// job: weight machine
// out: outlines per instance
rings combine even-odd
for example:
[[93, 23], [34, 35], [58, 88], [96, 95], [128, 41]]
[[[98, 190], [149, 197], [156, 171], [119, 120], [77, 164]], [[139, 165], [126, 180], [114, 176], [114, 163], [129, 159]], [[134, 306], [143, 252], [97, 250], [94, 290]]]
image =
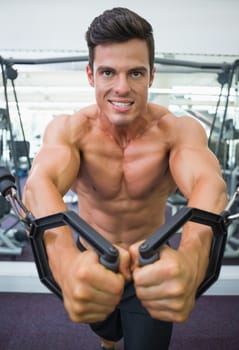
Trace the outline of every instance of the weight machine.
[[[20, 180], [18, 174], [18, 169], [20, 156], [23, 155], [27, 156], [29, 169], [30, 169], [29, 150], [29, 144], [26, 142], [20, 114], [14, 82], [17, 76], [17, 72], [8, 61], [5, 62], [0, 56], [0, 61], [2, 76], [3, 87], [5, 103], [5, 108], [0, 108], [0, 128], [1, 132], [0, 139], [0, 164], [10, 166], [16, 178], [19, 198], [21, 195], [21, 189]], [[16, 256], [17, 255], [21, 255], [26, 239], [25, 231], [15, 227], [20, 223], [19, 219], [15, 214], [11, 212], [11, 207], [4, 197], [0, 196], [0, 218], [1, 226], [8, 221], [11, 224], [6, 224], [7, 228], [0, 228], [0, 254]], [[11, 80], [16, 104], [18, 112], [23, 137], [24, 141], [16, 141], [14, 135], [14, 134], [10, 117], [7, 84], [9, 79]], [[22, 150], [20, 146], [19, 142], [25, 147], [28, 147], [28, 150]]]
[[[40, 280], [45, 286], [60, 298], [62, 298], [62, 293], [60, 287], [55, 281], [49, 266], [46, 249], [44, 243], [44, 234], [46, 230], [53, 228], [67, 225], [90, 244], [98, 254], [100, 263], [112, 271], [117, 272], [119, 263], [118, 259], [119, 254], [117, 249], [86, 222], [75, 212], [70, 210], [39, 218], [35, 218], [31, 212], [27, 209], [17, 194], [15, 180], [6, 167], [0, 167], [0, 191], [2, 194], [11, 205], [15, 213], [25, 226], [30, 233], [30, 241]], [[239, 219], [239, 213], [230, 213], [235, 201], [239, 195], [239, 185], [224, 211], [220, 215], [206, 211], [185, 206], [181, 209], [173, 216], [159, 229], [143, 242], [139, 248], [140, 258], [139, 262], [141, 266], [152, 263], [159, 259], [159, 248], [167, 242], [186, 222], [191, 221], [212, 227], [213, 237], [208, 268], [205, 279], [199, 287], [196, 296], [198, 298], [218, 279], [220, 272], [227, 236], [227, 230], [230, 224], [235, 220]]]

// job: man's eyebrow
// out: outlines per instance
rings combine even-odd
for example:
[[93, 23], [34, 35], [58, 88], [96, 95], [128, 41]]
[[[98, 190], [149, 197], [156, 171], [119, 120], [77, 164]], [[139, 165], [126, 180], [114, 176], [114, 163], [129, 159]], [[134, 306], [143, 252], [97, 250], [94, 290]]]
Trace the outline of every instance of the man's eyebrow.
[[135, 70], [140, 71], [147, 71], [148, 69], [144, 66], [135, 66], [137, 67], [133, 67], [128, 70], [131, 71], [137, 71]]
[[[134, 66], [136, 67], [129, 68], [128, 72], [129, 71], [145, 71], [145, 73], [148, 69], [144, 66]], [[105, 65], [101, 65], [97, 67], [97, 71], [108, 70], [114, 70], [116, 69], [110, 66]]]
[[114, 68], [109, 66], [103, 65], [101, 65], [97, 67], [97, 71], [108, 70], [114, 70]]

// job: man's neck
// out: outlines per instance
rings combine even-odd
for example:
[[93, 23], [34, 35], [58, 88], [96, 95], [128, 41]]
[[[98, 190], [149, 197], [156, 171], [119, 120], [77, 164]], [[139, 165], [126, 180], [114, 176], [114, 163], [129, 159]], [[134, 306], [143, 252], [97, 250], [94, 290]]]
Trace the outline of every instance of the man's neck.
[[145, 131], [148, 123], [147, 120], [143, 119], [136, 120], [131, 124], [122, 126], [110, 124], [107, 119], [107, 123], [102, 123], [102, 128], [111, 138], [115, 140], [118, 145], [122, 148], [126, 148], [129, 143], [142, 135]]

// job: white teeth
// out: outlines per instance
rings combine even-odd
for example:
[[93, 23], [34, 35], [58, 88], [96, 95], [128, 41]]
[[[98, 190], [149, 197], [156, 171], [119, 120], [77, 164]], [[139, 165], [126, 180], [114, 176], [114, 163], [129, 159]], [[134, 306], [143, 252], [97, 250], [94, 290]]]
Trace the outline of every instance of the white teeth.
[[130, 102], [126, 103], [120, 102], [112, 102], [113, 105], [120, 107], [127, 107], [131, 105], [131, 103]]

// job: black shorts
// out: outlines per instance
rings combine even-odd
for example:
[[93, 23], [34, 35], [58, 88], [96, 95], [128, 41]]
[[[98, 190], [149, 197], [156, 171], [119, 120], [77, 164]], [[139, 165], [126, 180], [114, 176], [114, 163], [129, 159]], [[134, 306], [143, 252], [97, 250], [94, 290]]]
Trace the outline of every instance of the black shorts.
[[[124, 338], [124, 350], [165, 350], [169, 348], [172, 331], [173, 326], [171, 322], [166, 322], [158, 320], [152, 318], [136, 296], [135, 290], [133, 282], [129, 282], [126, 286], [120, 303], [114, 311], [114, 312], [110, 314], [106, 320], [90, 324], [91, 329], [99, 336], [108, 340], [114, 341], [118, 341], [122, 338]], [[83, 246], [78, 244], [79, 249], [84, 250]]]
[[133, 283], [129, 283], [126, 287], [121, 301], [113, 313], [104, 321], [91, 324], [89, 325], [97, 335], [108, 340], [115, 341], [119, 341], [123, 336], [124, 340], [124, 350], [165, 350], [169, 348], [172, 331], [172, 323], [153, 319], [137, 298]]

